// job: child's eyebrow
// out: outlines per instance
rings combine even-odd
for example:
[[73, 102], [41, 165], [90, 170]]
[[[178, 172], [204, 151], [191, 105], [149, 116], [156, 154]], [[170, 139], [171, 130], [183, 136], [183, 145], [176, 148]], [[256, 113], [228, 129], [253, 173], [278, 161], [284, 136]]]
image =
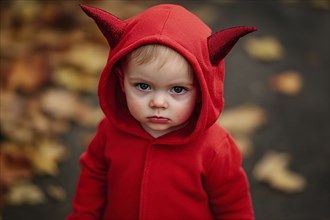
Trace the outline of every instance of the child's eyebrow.
[[[170, 87], [179, 86], [183, 86], [192, 87], [196, 86], [196, 82], [193, 80], [184, 80], [180, 79], [176, 81], [174, 80], [165, 85]], [[141, 82], [146, 83], [150, 85], [152, 85], [156, 83], [149, 80], [150, 79], [145, 78], [142, 76], [127, 76], [127, 79], [130, 81], [137, 82]]]
[[152, 82], [147, 79], [144, 78], [140, 76], [136, 76], [138, 77], [134, 76], [133, 77], [131, 76], [126, 77], [128, 78], [128, 80], [136, 82], [141, 82], [141, 81], [145, 82], [149, 84], [152, 84]]
[[195, 86], [195, 83], [193, 82], [187, 82], [177, 81], [179, 82], [174, 82], [167, 85], [171, 87], [176, 86], [186, 86], [191, 87]]
[[139, 76], [125, 76], [130, 80], [140, 80], [144, 77]]

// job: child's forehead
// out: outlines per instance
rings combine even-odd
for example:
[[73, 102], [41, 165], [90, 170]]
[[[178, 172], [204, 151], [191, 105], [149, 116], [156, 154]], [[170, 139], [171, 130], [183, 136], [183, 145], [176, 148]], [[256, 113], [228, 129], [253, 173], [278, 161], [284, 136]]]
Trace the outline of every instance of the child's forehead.
[[145, 45], [138, 48], [131, 52], [127, 57], [127, 63], [132, 62], [142, 65], [142, 64], [155, 63], [160, 69], [164, 67], [165, 66], [170, 64], [182, 69], [186, 69], [191, 73], [193, 74], [193, 69], [191, 65], [184, 56], [183, 56], [178, 52], [171, 48], [167, 46], [158, 44], [153, 44], [149, 45]]
[[183, 57], [180, 53], [173, 49], [165, 45], [159, 44], [146, 44], [148, 45], [143, 45], [132, 51], [128, 56], [132, 59], [136, 59], [141, 63], [150, 61], [155, 60], [185, 60], [184, 55]]
[[170, 70], [179, 72], [180, 71], [189, 72], [189, 64], [185, 62], [182, 62], [182, 60], [179, 60], [172, 57], [153, 57], [152, 59], [147, 61], [148, 62], [140, 62], [140, 60], [136, 59], [132, 59], [128, 61], [128, 66], [132, 68], [139, 69], [150, 69], [162, 71], [170, 71]]
[[155, 60], [145, 63], [140, 64], [133, 60], [128, 64], [128, 68], [126, 68], [125, 74], [129, 79], [134, 80], [141, 80], [150, 83], [155, 83], [158, 85], [166, 85], [183, 84], [187, 85], [187, 84], [191, 85], [196, 83], [195, 77], [189, 66], [184, 63], [180, 63], [172, 62], [169, 60], [163, 63], [156, 59]]

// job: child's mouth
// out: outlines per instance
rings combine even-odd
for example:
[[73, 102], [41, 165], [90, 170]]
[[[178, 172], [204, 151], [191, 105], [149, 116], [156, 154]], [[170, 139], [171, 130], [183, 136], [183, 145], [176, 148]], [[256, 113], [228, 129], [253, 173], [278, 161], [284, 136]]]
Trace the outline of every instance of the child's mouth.
[[162, 117], [158, 116], [150, 116], [152, 117], [147, 117], [147, 119], [151, 122], [155, 123], [159, 123], [164, 124], [169, 122], [169, 119], [167, 118]]

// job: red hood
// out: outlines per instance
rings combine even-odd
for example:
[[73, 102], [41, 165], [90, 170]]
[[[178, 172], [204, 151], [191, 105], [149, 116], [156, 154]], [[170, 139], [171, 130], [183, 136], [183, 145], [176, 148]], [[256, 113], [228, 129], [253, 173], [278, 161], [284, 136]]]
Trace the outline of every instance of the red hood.
[[107, 118], [119, 129], [124, 131], [141, 137], [150, 138], [141, 128], [139, 124], [130, 114], [125, 102], [125, 97], [121, 90], [120, 85], [118, 81], [115, 67], [118, 60], [131, 51], [144, 44], [161, 44], [169, 46], [184, 56], [192, 65], [199, 83], [202, 96], [202, 102], [199, 115], [190, 123], [190, 127], [164, 136], [167, 138], [160, 137], [159, 140], [164, 144], [184, 143], [192, 140], [216, 122], [223, 108], [224, 103], [223, 96], [223, 91], [224, 69], [223, 59], [240, 37], [256, 29], [252, 27], [240, 27], [228, 29], [212, 34], [210, 28], [197, 17], [182, 7], [177, 5], [164, 4], [149, 8], [142, 13], [129, 19], [123, 21], [104, 11], [87, 6], [81, 5], [86, 14], [93, 18], [108, 41], [111, 50], [107, 62], [100, 79], [98, 93], [101, 107]]

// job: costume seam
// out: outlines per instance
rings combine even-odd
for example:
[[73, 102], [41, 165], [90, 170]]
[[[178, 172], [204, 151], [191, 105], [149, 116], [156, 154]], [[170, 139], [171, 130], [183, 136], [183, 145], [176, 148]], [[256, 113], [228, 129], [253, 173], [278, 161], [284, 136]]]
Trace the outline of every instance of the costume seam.
[[160, 32], [160, 36], [162, 34], [165, 27], [169, 18], [171, 13], [172, 13], [173, 9], [171, 9], [168, 13], [168, 14], [165, 20], [162, 28]]

